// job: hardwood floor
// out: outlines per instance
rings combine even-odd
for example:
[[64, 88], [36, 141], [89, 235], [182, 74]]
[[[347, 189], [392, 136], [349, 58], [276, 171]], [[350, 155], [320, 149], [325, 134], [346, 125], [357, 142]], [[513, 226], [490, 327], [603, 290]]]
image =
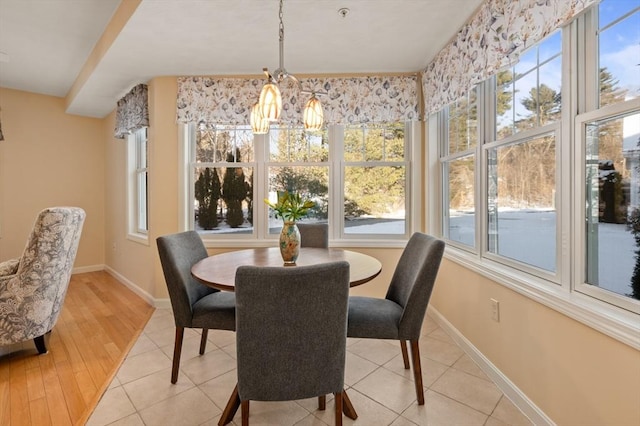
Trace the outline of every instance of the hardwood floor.
[[10, 346], [0, 347], [0, 425], [7, 426], [30, 425], [84, 425], [117, 371], [121, 363], [143, 329], [154, 310], [148, 303], [104, 271], [73, 275], [69, 287], [60, 317], [52, 332], [47, 337], [48, 354], [38, 356], [33, 340]]

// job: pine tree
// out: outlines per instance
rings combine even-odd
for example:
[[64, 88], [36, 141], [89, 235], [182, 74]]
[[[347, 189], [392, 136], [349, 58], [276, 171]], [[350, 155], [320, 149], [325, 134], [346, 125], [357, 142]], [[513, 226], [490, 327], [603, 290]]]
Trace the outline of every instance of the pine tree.
[[213, 229], [218, 226], [217, 211], [218, 201], [221, 195], [221, 187], [219, 178], [216, 169], [205, 168], [204, 172], [200, 172], [199, 176], [195, 184], [195, 197], [198, 201], [198, 215], [197, 219], [198, 223], [203, 229], [208, 230]]
[[[232, 228], [236, 228], [242, 225], [244, 221], [244, 215], [242, 209], [242, 202], [247, 198], [247, 186], [245, 180], [245, 176], [242, 167], [227, 167], [223, 180], [222, 191], [222, 197], [227, 207], [226, 220], [227, 224]], [[227, 155], [227, 162], [240, 162], [240, 151], [237, 147], [235, 155], [230, 151]]]

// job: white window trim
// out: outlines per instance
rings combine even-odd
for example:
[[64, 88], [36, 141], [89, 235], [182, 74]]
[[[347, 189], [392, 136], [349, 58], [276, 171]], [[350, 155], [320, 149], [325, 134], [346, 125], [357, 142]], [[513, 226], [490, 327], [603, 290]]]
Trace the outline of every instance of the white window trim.
[[[139, 205], [138, 199], [139, 195], [138, 176], [137, 164], [138, 146], [140, 135], [139, 131], [135, 131], [128, 136], [127, 141], [127, 161], [126, 165], [127, 175], [127, 201], [126, 205], [127, 217], [127, 232], [126, 239], [138, 243], [148, 246], [149, 242], [148, 231], [141, 230], [138, 225]], [[148, 175], [149, 165], [148, 151], [147, 153], [147, 166], [144, 170]], [[149, 205], [147, 203], [147, 218]], [[146, 136], [148, 142], [148, 128]]]
[[[588, 122], [604, 120], [635, 111], [640, 114], [640, 97], [632, 100], [607, 106], [594, 111], [587, 112], [578, 116], [575, 123], [575, 136], [576, 140], [573, 164], [575, 168], [574, 177], [576, 175], [574, 191], [575, 196], [574, 205], [574, 217], [572, 233], [574, 237], [573, 245], [576, 249], [573, 255], [575, 259], [573, 273], [572, 286], [575, 291], [622, 307], [636, 314], [640, 314], [640, 305], [630, 298], [622, 296], [587, 283], [585, 275], [586, 263], [584, 249], [587, 244], [586, 231], [584, 225], [584, 207], [586, 203], [585, 182], [586, 176], [584, 164], [585, 148], [585, 126]], [[582, 248], [579, 254], [577, 248]]]

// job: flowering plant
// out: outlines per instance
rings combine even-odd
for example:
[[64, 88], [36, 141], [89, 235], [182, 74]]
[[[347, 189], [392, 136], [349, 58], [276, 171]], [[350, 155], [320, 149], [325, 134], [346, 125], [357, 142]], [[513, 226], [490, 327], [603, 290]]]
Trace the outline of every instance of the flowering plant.
[[276, 203], [272, 203], [267, 199], [264, 200], [267, 205], [274, 209], [276, 218], [281, 218], [286, 222], [295, 222], [308, 214], [309, 209], [315, 206], [314, 202], [307, 199], [303, 199], [298, 193], [290, 193], [287, 191], [282, 192], [278, 192], [278, 198]]

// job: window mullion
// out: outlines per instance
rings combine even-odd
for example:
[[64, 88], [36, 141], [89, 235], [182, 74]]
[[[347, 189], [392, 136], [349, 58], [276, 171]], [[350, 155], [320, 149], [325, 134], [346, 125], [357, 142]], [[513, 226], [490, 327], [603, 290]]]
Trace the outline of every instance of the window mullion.
[[344, 169], [345, 165], [344, 158], [344, 137], [345, 125], [333, 125], [329, 127], [329, 139], [331, 148], [329, 151], [330, 175], [330, 199], [334, 201], [330, 205], [329, 215], [330, 233], [330, 240], [335, 239], [342, 239], [344, 235], [344, 216], [343, 212], [344, 204], [344, 192], [345, 188], [344, 175]]

